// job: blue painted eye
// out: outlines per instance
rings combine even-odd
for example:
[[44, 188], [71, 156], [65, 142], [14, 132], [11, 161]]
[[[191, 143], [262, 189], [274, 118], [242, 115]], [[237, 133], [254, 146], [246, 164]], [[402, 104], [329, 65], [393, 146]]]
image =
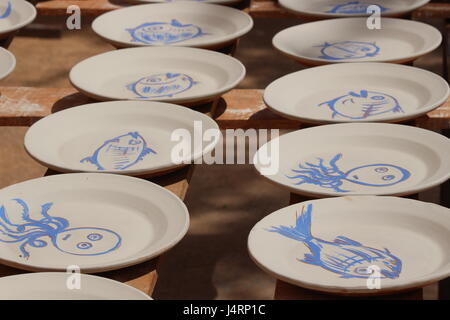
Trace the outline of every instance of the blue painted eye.
[[368, 275], [373, 273], [375, 271], [368, 269], [370, 268], [364, 267], [359, 267], [355, 269], [355, 273], [364, 275]]
[[92, 244], [88, 242], [81, 242], [77, 244], [77, 248], [80, 249], [81, 249], [83, 250], [88, 249], [92, 247]]
[[374, 172], [380, 173], [384, 173], [388, 171], [389, 169], [385, 167], [380, 167], [373, 169], [376, 171]]
[[102, 239], [104, 237], [100, 234], [96, 233], [91, 233], [93, 234], [90, 234], [86, 237], [91, 241], [98, 241]]
[[360, 50], [362, 51], [370, 51], [370, 48], [365, 47]]
[[396, 177], [393, 175], [385, 175], [387, 176], [383, 176], [382, 179], [386, 181], [389, 181], [394, 179]]
[[385, 98], [382, 96], [374, 96], [372, 97], [371, 98], [371, 99], [376, 100], [382, 100]]
[[133, 139], [131, 140], [129, 140], [129, 144], [132, 145], [136, 145], [141, 143], [141, 141]]

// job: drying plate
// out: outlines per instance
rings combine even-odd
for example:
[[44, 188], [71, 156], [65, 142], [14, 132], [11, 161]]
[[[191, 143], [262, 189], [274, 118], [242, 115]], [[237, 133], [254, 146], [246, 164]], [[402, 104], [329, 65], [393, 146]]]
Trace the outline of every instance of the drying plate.
[[[371, 0], [367, 1], [339, 0], [318, 0], [314, 1], [304, 0], [279, 0], [280, 5], [289, 10], [309, 17], [318, 18], [348, 17], [355, 16], [366, 16], [371, 15], [375, 12], [379, 12], [383, 16], [399, 16], [404, 15], [428, 3], [430, 0]], [[375, 5], [379, 7], [374, 11], [373, 7]]]
[[257, 170], [271, 181], [293, 192], [314, 197], [321, 197], [351, 195], [404, 195], [413, 194], [439, 185], [447, 180], [450, 176], [450, 140], [444, 136], [428, 130], [405, 125], [378, 123], [348, 123], [327, 125], [298, 130], [281, 136], [272, 140], [261, 147], [255, 155], [253, 161]]
[[[40, 273], [30, 273], [4, 277], [0, 278], [0, 300], [151, 300], [151, 298], [140, 291], [132, 287], [116, 281], [101, 277], [83, 274], [77, 275], [55, 272], [44, 272]], [[79, 288], [74, 287], [71, 281], [71, 277], [77, 277], [76, 284], [80, 284]]]
[[434, 50], [440, 45], [442, 38], [439, 30], [425, 23], [401, 19], [385, 18], [381, 19], [381, 29], [369, 29], [367, 25], [367, 18], [345, 18], [343, 19], [334, 19], [312, 22], [288, 28], [276, 34], [273, 40], [273, 45], [280, 51], [306, 65], [316, 65], [347, 62], [383, 62], [404, 63], [412, 61]]
[[187, 231], [189, 223], [188, 211], [182, 201], [171, 192], [153, 183], [142, 179], [112, 174], [86, 173], [75, 173], [43, 177], [16, 184], [0, 190], [0, 262], [13, 267], [33, 271], [65, 271], [68, 266], [76, 265], [85, 273], [94, 273], [123, 268], [149, 260], [168, 250], [181, 240]]
[[442, 105], [447, 99], [449, 95], [449, 85], [443, 78], [431, 72], [418, 68], [394, 64], [382, 63], [348, 63], [344, 64], [335, 64], [302, 70], [282, 77], [271, 83], [264, 92], [264, 99], [269, 108], [280, 115], [296, 120], [313, 123], [348, 122], [375, 121], [396, 122], [416, 118]]
[[234, 42], [249, 31], [253, 25], [253, 20], [247, 13], [230, 7], [194, 2], [177, 2], [173, 3], [167, 3], [133, 6], [109, 12], [100, 16], [92, 24], [92, 28], [98, 35], [117, 47], [158, 46], [168, 45], [173, 46], [181, 46], [205, 48], [221, 48]]
[[[190, 163], [211, 151], [220, 139], [220, 130], [215, 121], [202, 113], [183, 107], [166, 103], [147, 101], [114, 101], [112, 102], [94, 103], [64, 110], [43, 118], [30, 127], [25, 136], [24, 143], [26, 151], [40, 163], [54, 170], [64, 172], [107, 172], [138, 176], [157, 175]], [[201, 136], [204, 131], [217, 133], [211, 141], [194, 142], [194, 137]]]
[[369, 294], [390, 294], [402, 291], [420, 288], [450, 276], [450, 209], [430, 203], [394, 197], [354, 196], [308, 201], [283, 208], [265, 217], [254, 226], [249, 235], [248, 246], [252, 258], [262, 269], [277, 278], [295, 285], [310, 289], [338, 294], [352, 295]]
[[69, 76], [71, 83], [80, 91], [88, 96], [98, 100], [152, 100], [185, 104], [199, 104], [211, 101], [238, 85], [245, 75], [245, 68], [241, 62], [234, 58], [224, 54], [204, 49], [166, 46], [167, 47], [149, 47], [131, 48], [112, 51], [88, 58], [73, 67]]

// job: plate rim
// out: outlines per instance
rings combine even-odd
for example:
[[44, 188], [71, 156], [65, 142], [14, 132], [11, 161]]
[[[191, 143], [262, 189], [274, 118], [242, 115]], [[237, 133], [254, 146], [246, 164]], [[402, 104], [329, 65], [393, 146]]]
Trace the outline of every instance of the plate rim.
[[304, 23], [305, 24], [300, 24], [283, 29], [275, 34], [272, 39], [272, 46], [281, 53], [294, 59], [306, 62], [310, 64], [336, 64], [361, 62], [371, 62], [400, 63], [412, 61], [433, 51], [441, 45], [443, 38], [439, 30], [428, 24], [417, 21], [394, 18], [383, 18], [384, 21], [396, 21], [403, 24], [412, 24], [421, 25], [424, 29], [433, 30], [433, 31], [437, 37], [437, 41], [428, 48], [420, 50], [414, 53], [403, 57], [384, 59], [377, 59], [361, 60], [355, 61], [350, 59], [334, 60], [330, 61], [330, 60], [302, 55], [282, 47], [283, 45], [280, 46], [280, 42], [279, 38], [282, 33], [288, 32], [288, 30], [300, 29], [306, 25], [310, 24], [339, 23], [339, 21], [347, 21], [351, 20], [355, 21], [357, 20], [364, 21], [368, 18], [360, 17], [350, 17], [348, 18], [339, 18], [322, 20]]
[[[234, 8], [212, 3], [199, 3], [195, 1], [179, 1], [175, 2], [171, 2], [145, 3], [134, 6], [130, 6], [107, 12], [94, 19], [91, 25], [93, 31], [101, 38], [110, 43], [118, 44], [122, 47], [126, 48], [141, 47], [151, 47], [166, 46], [181, 47], [206, 48], [215, 47], [235, 41], [247, 33], [253, 28], [254, 24], [252, 17], [246, 12]], [[247, 25], [246, 27], [231, 34], [219, 37], [213, 41], [202, 43], [196, 42], [187, 44], [177, 43], [166, 45], [161, 45], [133, 43], [129, 41], [123, 41], [106, 36], [99, 30], [99, 26], [102, 22], [102, 18], [109, 15], [118, 14], [128, 11], [136, 10], [136, 7], [140, 7], [144, 10], [143, 6], [147, 6], [148, 10], [152, 4], [154, 9], [156, 4], [161, 7], [172, 6], [188, 7], [191, 6], [201, 8], [206, 6], [216, 8], [216, 10], [224, 10], [223, 14], [226, 15], [226, 11], [230, 12], [234, 12], [239, 15], [247, 18]]]
[[29, 8], [32, 12], [32, 14], [26, 19], [21, 22], [8, 27], [0, 30], [0, 35], [2, 35], [18, 30], [34, 21], [37, 15], [37, 11], [34, 5], [33, 5], [27, 1], [23, 0], [13, 0], [16, 1], [20, 1], [22, 5]]
[[15, 55], [10, 51], [4, 48], [0, 47], [0, 52], [2, 52], [4, 53], [11, 59], [12, 63], [6, 70], [5, 72], [1, 73], [0, 74], [0, 80], [2, 80], [8, 76], [15, 70], [17, 62]]
[[[113, 101], [120, 100], [143, 101], [151, 101], [164, 102], [176, 104], [191, 103], [208, 101], [216, 97], [220, 96], [236, 87], [245, 77], [246, 73], [246, 69], [242, 62], [235, 58], [225, 54], [205, 49], [188, 47], [162, 46], [146, 46], [142, 47], [125, 48], [118, 50], [112, 50], [89, 57], [79, 62], [72, 67], [69, 73], [69, 80], [73, 87], [77, 89], [80, 92], [98, 101]], [[91, 61], [94, 61], [100, 57], [109, 55], [113, 55], [126, 52], [130, 52], [132, 50], [136, 51], [153, 50], [153, 51], [160, 50], [178, 50], [197, 51], [190, 54], [194, 54], [200, 52], [225, 59], [235, 64], [240, 70], [240, 75], [233, 81], [226, 85], [212, 91], [208, 94], [198, 94], [186, 97], [162, 99], [141, 99], [112, 96], [104, 96], [86, 88], [78, 84], [76, 79], [74, 79], [74, 74], [80, 66]]]
[[[304, 11], [294, 8], [296, 7], [291, 6], [284, 0], [279, 0], [279, 4], [284, 8], [292, 12], [305, 15], [305, 16], [325, 18], [348, 17], [366, 17], [371, 15], [369, 14], [340, 14], [323, 12], [311, 11]], [[381, 13], [381, 17], [392, 17], [401, 16], [413, 11], [425, 5], [431, 1], [429, 0], [418, 0], [414, 6], [411, 6], [407, 9], [402, 9], [392, 10], [387, 13]]]
[[342, 201], [348, 198], [358, 198], [362, 201], [394, 201], [415, 203], [419, 203], [433, 207], [439, 207], [439, 210], [446, 209], [450, 212], [450, 209], [433, 203], [411, 199], [392, 196], [356, 195], [358, 196], [347, 196], [328, 198], [307, 200], [281, 208], [270, 213], [262, 218], [253, 226], [248, 235], [247, 242], [247, 247], [249, 255], [256, 265], [271, 276], [291, 284], [297, 286], [322, 292], [332, 293], [340, 295], [349, 295], [349, 296], [361, 294], [370, 295], [380, 295], [405, 291], [435, 283], [450, 276], [450, 263], [443, 267], [440, 272], [434, 272], [430, 273], [416, 281], [409, 281], [403, 284], [394, 284], [384, 285], [381, 289], [374, 290], [363, 286], [359, 286], [351, 288], [346, 288], [342, 286], [332, 285], [318, 285], [313, 282], [304, 280], [299, 280], [285, 274], [271, 270], [260, 261], [252, 251], [251, 244], [255, 236], [256, 229], [263, 220], [289, 208], [296, 208], [307, 203]]
[[262, 97], [265, 105], [273, 112], [286, 118], [307, 123], [320, 124], [352, 123], [371, 122], [384, 122], [395, 123], [413, 119], [425, 114], [439, 107], [446, 102], [450, 95], [450, 87], [447, 81], [437, 74], [428, 70], [411, 66], [381, 62], [354, 62], [352, 63], [328, 64], [315, 67], [316, 68], [345, 68], [346, 65], [362, 65], [367, 66], [372, 65], [395, 69], [398, 68], [399, 70], [404, 69], [414, 70], [420, 73], [427, 74], [439, 80], [447, 88], [445, 97], [441, 98], [437, 102], [417, 111], [410, 113], [406, 116], [404, 115], [401, 117], [394, 114], [374, 119], [359, 120], [359, 121], [340, 119], [321, 119], [304, 116], [300, 116], [285, 112], [277, 108], [274, 103], [269, 103], [269, 99], [267, 95], [274, 90], [271, 86], [281, 80], [290, 77], [294, 78], [294, 76], [304, 71], [312, 70], [310, 68], [297, 71], [290, 73], [276, 79], [266, 86]]
[[[184, 224], [181, 228], [179, 234], [170, 241], [165, 244], [158, 247], [158, 249], [150, 253], [145, 253], [133, 258], [123, 258], [117, 262], [111, 262], [107, 264], [92, 264], [88, 267], [80, 267], [81, 273], [98, 273], [116, 270], [137, 265], [144, 262], [149, 261], [159, 256], [163, 253], [168, 251], [178, 244], [184, 238], [188, 231], [190, 224], [190, 216], [187, 207], [181, 199], [171, 191], [153, 182], [139, 178], [127, 176], [108, 173], [65, 173], [46, 176], [41, 177], [24, 181], [0, 189], [0, 198], [4, 192], [7, 192], [13, 188], [17, 188], [17, 185], [25, 184], [39, 180], [45, 184], [45, 181], [56, 179], [71, 179], [71, 176], [83, 177], [102, 176], [108, 177], [112, 179], [128, 179], [140, 183], [144, 183], [166, 194], [180, 207], [180, 212], [183, 211], [185, 219]], [[65, 272], [65, 268], [54, 266], [47, 267], [40, 265], [18, 262], [6, 259], [0, 255], [0, 263], [23, 270], [35, 272]]]
[[[354, 122], [350, 123], [342, 123], [326, 124], [303, 129], [295, 130], [280, 136], [267, 142], [258, 149], [253, 158], [253, 166], [258, 174], [271, 183], [288, 190], [293, 193], [314, 198], [320, 198], [329, 197], [334, 198], [344, 196], [335, 192], [330, 192], [319, 190], [314, 191], [295, 188], [295, 186], [282, 183], [262, 174], [259, 168], [257, 159], [260, 149], [264, 148], [273, 141], [287, 135], [294, 134], [307, 130], [327, 130], [323, 127], [338, 126], [381, 126], [400, 127], [404, 130], [408, 130], [419, 131], [427, 135], [436, 137], [450, 144], [450, 139], [440, 134], [433, 131], [417, 127], [414, 127], [402, 124], [398, 124], [377, 122]], [[393, 192], [380, 191], [375, 194], [370, 194], [346, 193], [347, 196], [368, 196], [372, 195], [377, 196], [405, 196], [428, 190], [441, 184], [450, 179], [450, 170], [448, 173], [440, 178], [425, 184], [421, 184], [408, 188], [399, 188]]]
[[[108, 278], [95, 275], [81, 273], [80, 275], [82, 278], [93, 279], [93, 281], [99, 281], [112, 284], [118, 287], [120, 287], [130, 292], [134, 292], [145, 300], [153, 300], [149, 295], [138, 289], [123, 282]], [[13, 280], [17, 278], [23, 278], [24, 281], [30, 278], [37, 278], [44, 277], [43, 279], [44, 281], [46, 276], [58, 278], [56, 277], [66, 278], [70, 275], [64, 272], [34, 272], [32, 273], [24, 273], [11, 275], [0, 278], [0, 286], [3, 281], [8, 281]]]
[[[171, 103], [145, 100], [144, 101], [134, 100], [115, 100], [117, 101], [95, 102], [86, 104], [62, 110], [51, 114], [37, 121], [27, 129], [24, 138], [24, 149], [29, 156], [37, 162], [46, 167], [62, 173], [100, 173], [115, 174], [129, 176], [133, 176], [160, 175], [167, 171], [171, 171], [189, 165], [189, 163], [184, 163], [168, 165], [160, 165], [150, 169], [105, 170], [101, 171], [93, 169], [81, 170], [72, 168], [56, 163], [52, 163], [42, 158], [42, 154], [37, 155], [33, 153], [37, 150], [31, 150], [30, 145], [30, 140], [33, 133], [32, 128], [47, 122], [63, 116], [70, 116], [71, 113], [90, 113], [85, 110], [92, 110], [91, 112], [100, 105], [105, 108], [110, 108], [125, 109], [127, 104], [132, 105], [141, 105], [137, 108], [142, 108], [142, 110], [156, 110], [164, 108], [170, 108], [180, 110], [189, 113], [196, 114], [203, 124], [208, 123], [220, 132], [219, 126], [215, 120], [198, 111]], [[218, 138], [212, 142], [208, 143], [207, 146], [197, 153], [192, 153], [190, 159], [183, 159], [192, 162], [199, 159], [213, 150], [218, 144], [220, 139]], [[152, 104], [155, 106], [148, 106]]]

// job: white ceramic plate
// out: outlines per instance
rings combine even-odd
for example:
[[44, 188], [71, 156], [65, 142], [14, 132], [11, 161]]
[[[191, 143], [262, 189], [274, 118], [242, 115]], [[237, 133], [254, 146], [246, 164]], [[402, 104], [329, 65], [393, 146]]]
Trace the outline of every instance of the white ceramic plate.
[[381, 29], [371, 30], [367, 28], [367, 18], [345, 18], [343, 19], [335, 19], [312, 22], [288, 28], [276, 34], [273, 40], [273, 45], [282, 52], [307, 65], [313, 65], [348, 62], [390, 62], [403, 63], [411, 61], [436, 49], [442, 41], [441, 33], [436, 28], [420, 22], [401, 19], [385, 18], [381, 20]]
[[172, 135], [178, 130], [182, 130], [194, 137], [197, 126], [201, 125], [203, 130], [215, 130], [220, 133], [219, 128], [215, 121], [201, 113], [181, 106], [165, 103], [146, 101], [115, 101], [90, 104], [60, 111], [44, 118], [34, 124], [26, 133], [24, 145], [28, 153], [40, 163], [52, 169], [63, 172], [107, 172], [131, 175], [144, 175], [155, 174], [179, 167], [201, 157], [213, 149], [218, 141], [218, 137], [210, 141], [195, 145], [189, 144], [190, 148], [180, 159], [172, 159], [172, 151], [182, 142], [172, 139]]
[[181, 240], [187, 231], [189, 224], [189, 216], [185, 205], [179, 198], [169, 191], [155, 184], [142, 179], [112, 174], [84, 173], [73, 173], [45, 177], [22, 182], [0, 190], [0, 262], [13, 267], [34, 271], [66, 271], [67, 266], [78, 265], [83, 273], [93, 273], [123, 268], [149, 260], [168, 250]]
[[67, 284], [70, 274], [57, 272], [42, 272], [40, 273], [30, 273], [4, 277], [0, 278], [0, 300], [151, 300], [151, 298], [142, 292], [132, 287], [120, 282], [97, 276], [80, 274], [80, 283], [81, 285], [79, 289], [69, 289]]
[[188, 104], [202, 103], [210, 101], [238, 85], [245, 75], [245, 68], [241, 62], [234, 58], [221, 53], [203, 49], [179, 47], [142, 47], [124, 49], [112, 51], [91, 57], [79, 63], [72, 68], [69, 77], [73, 86], [86, 95], [99, 100], [152, 100]]
[[3, 48], [0, 48], [0, 80], [4, 79], [6, 77], [10, 74], [12, 73], [16, 66], [16, 60], [14, 55], [9, 51]]
[[235, 41], [250, 30], [253, 25], [253, 20], [248, 14], [240, 10], [223, 6], [190, 2], [168, 3], [133, 6], [109, 12], [98, 17], [92, 24], [93, 30], [102, 38], [118, 47], [157, 46], [181, 46], [207, 48], [220, 48]]
[[363, 0], [359, 1], [347, 0], [318, 0], [314, 1], [304, 0], [279, 0], [280, 5], [291, 11], [299, 13], [303, 15], [321, 18], [359, 16], [368, 16], [367, 10], [370, 5], [378, 5], [382, 16], [397, 16], [405, 14], [414, 10], [424, 5], [430, 1], [428, 0]]
[[374, 123], [349, 123], [343, 124], [326, 125], [295, 131], [274, 139], [262, 146], [257, 152], [253, 160], [258, 171], [272, 181], [296, 193], [315, 197], [353, 195], [404, 195], [416, 193], [438, 185], [450, 178], [450, 139], [431, 131], [410, 126], [394, 124]]
[[360, 196], [323, 199], [295, 204], [279, 210], [264, 218], [254, 226], [249, 235], [248, 246], [251, 256], [260, 267], [275, 277], [298, 286], [321, 291], [344, 294], [380, 294], [422, 287], [450, 276], [450, 209], [430, 203], [395, 197]]
[[24, 0], [3, 0], [0, 4], [0, 37], [14, 31], [18, 30], [28, 24], [32, 22], [35, 18], [37, 13], [35, 7], [30, 3]]
[[223, 5], [227, 5], [237, 3], [243, 1], [241, 0], [128, 0], [129, 2], [136, 3], [168, 3], [189, 2], [210, 3], [211, 3]]
[[351, 64], [336, 64], [307, 69], [284, 76], [271, 83], [264, 92], [264, 100], [268, 107], [278, 114], [292, 119], [315, 123], [373, 121], [385, 121], [394, 122], [414, 118], [424, 114], [438, 107], [446, 101], [449, 95], [449, 85], [443, 78], [431, 72], [418, 68], [401, 65], [385, 63], [353, 63]]

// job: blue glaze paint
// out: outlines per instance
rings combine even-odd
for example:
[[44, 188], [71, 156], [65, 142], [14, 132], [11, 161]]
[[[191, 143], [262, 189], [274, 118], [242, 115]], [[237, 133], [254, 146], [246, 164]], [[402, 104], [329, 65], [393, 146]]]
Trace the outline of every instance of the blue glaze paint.
[[189, 76], [181, 73], [162, 73], [142, 78], [132, 83], [127, 85], [127, 89], [136, 94], [137, 98], [146, 99], [169, 97], [179, 94], [188, 90], [198, 83]]
[[[272, 227], [266, 231], [278, 233], [283, 236], [303, 243], [309, 249], [311, 253], [306, 254], [300, 261], [339, 274], [341, 278], [385, 278], [394, 279], [399, 277], [402, 269], [402, 261], [385, 248], [381, 250], [374, 248], [365, 246], [358, 242], [343, 236], [339, 236], [332, 242], [323, 240], [315, 237], [311, 234], [311, 217], [313, 208], [313, 204], [308, 204], [305, 211], [297, 217], [295, 226], [282, 226]], [[380, 270], [379, 274], [373, 275], [373, 266], [377, 266]]]
[[8, 0], [8, 4], [5, 10], [1, 15], [0, 13], [0, 19], [4, 19], [9, 17], [11, 15], [12, 11], [12, 4], [11, 0]]
[[294, 176], [286, 176], [292, 180], [299, 180], [293, 185], [311, 184], [330, 189], [336, 192], [344, 193], [349, 191], [340, 188], [345, 181], [361, 185], [372, 187], [383, 187], [395, 185], [408, 179], [411, 175], [409, 171], [401, 167], [390, 164], [372, 164], [364, 165], [353, 168], [347, 172], [343, 172], [337, 165], [337, 161], [342, 158], [342, 154], [337, 154], [326, 164], [323, 158], [318, 158], [318, 163], [315, 164], [308, 162], [299, 165], [299, 169], [293, 169]]
[[382, 6], [377, 4], [368, 3], [357, 1], [350, 1], [350, 2], [339, 4], [335, 6], [330, 10], [325, 12], [328, 12], [326, 13], [345, 14], [368, 14], [367, 10], [369, 6], [373, 5], [377, 5], [379, 7], [380, 11], [380, 12], [384, 12], [388, 10], [388, 8]]
[[135, 28], [131, 29], [126, 29], [126, 31], [130, 33], [133, 42], [138, 42], [146, 44], [174, 44], [206, 35], [199, 26], [192, 24], [183, 24], [174, 19], [170, 23], [164, 22], [151, 22], [142, 24]]
[[390, 112], [396, 113], [403, 111], [398, 102], [394, 97], [384, 93], [364, 90], [360, 90], [359, 92], [352, 91], [346, 94], [320, 104], [319, 106], [327, 105], [332, 112], [332, 118], [339, 116], [350, 119], [358, 120]]
[[19, 249], [23, 258], [28, 258], [30, 254], [27, 247], [40, 248], [46, 247], [50, 243], [61, 252], [73, 255], [93, 256], [106, 254], [117, 249], [121, 244], [122, 240], [119, 234], [111, 230], [103, 228], [89, 227], [69, 228], [69, 221], [63, 218], [50, 216], [48, 213], [54, 203], [47, 203], [41, 206], [39, 218], [35, 219], [31, 218], [28, 205], [24, 200], [16, 197], [8, 208], [13, 209], [8, 212], [3, 204], [0, 208], [0, 243], [16, 243], [20, 244]]
[[318, 46], [322, 48], [320, 51], [322, 55], [318, 57], [320, 58], [330, 60], [362, 59], [362, 58], [373, 57], [379, 53], [380, 49], [376, 44], [377, 43], [358, 41], [342, 41], [340, 42], [331, 43], [325, 42], [322, 46]]
[[139, 132], [129, 132], [129, 133], [107, 140], [99, 147], [95, 151], [93, 155], [80, 160], [81, 163], [88, 162], [95, 165], [98, 170], [124, 170], [131, 167], [143, 159], [146, 155], [151, 153], [156, 154], [154, 150], [148, 147], [146, 142]]

